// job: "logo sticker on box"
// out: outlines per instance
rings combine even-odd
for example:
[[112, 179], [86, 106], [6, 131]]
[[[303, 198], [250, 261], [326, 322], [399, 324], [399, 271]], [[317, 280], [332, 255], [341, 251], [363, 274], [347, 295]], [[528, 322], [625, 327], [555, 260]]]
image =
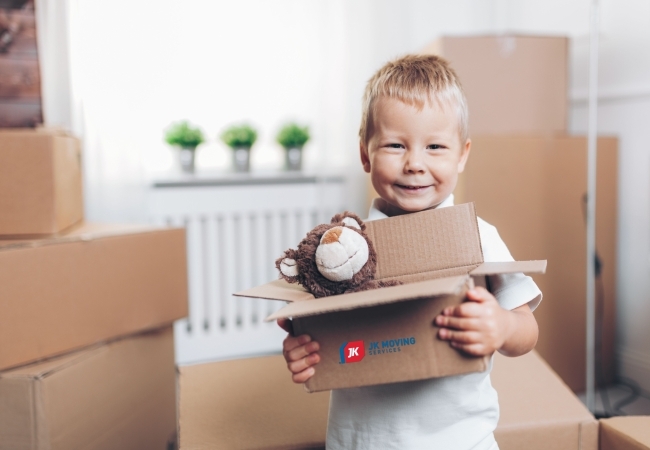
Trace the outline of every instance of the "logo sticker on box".
[[343, 343], [340, 348], [340, 363], [342, 364], [358, 362], [362, 360], [365, 355], [365, 350], [364, 343], [361, 339], [360, 341], [346, 342]]

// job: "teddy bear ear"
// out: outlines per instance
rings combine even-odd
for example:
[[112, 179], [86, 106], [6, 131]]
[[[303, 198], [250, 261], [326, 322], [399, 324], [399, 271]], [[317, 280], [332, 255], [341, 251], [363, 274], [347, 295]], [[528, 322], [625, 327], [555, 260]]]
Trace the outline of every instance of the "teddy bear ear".
[[289, 249], [285, 251], [284, 255], [276, 260], [276, 268], [279, 270], [281, 278], [282, 278], [289, 282], [297, 282], [297, 278], [299, 273], [298, 267], [296, 259], [297, 255], [297, 251], [294, 249]]
[[363, 221], [355, 214], [348, 211], [336, 215], [332, 218], [331, 223], [333, 224], [338, 223], [342, 223], [347, 226], [358, 229], [363, 231], [366, 227]]

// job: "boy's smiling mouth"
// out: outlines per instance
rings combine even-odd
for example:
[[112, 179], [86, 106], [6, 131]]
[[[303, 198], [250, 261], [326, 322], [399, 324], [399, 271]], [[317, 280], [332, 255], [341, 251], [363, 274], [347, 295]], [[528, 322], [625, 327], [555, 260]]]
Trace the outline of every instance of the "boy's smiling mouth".
[[405, 185], [397, 184], [396, 182], [395, 186], [399, 188], [408, 192], [412, 192], [415, 193], [423, 191], [428, 188], [432, 187], [432, 185]]

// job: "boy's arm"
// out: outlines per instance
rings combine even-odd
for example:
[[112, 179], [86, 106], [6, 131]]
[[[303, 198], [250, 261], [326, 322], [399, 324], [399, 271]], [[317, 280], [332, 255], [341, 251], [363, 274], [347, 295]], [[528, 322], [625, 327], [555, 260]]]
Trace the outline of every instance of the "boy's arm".
[[312, 341], [310, 336], [304, 335], [294, 337], [290, 319], [279, 319], [277, 322], [279, 326], [289, 333], [283, 342], [283, 354], [289, 370], [292, 374], [292, 380], [296, 383], [304, 383], [315, 374], [315, 370], [314, 366], [320, 361], [320, 357], [318, 353], [319, 345], [316, 341]]
[[467, 301], [455, 307], [446, 308], [435, 320], [435, 324], [441, 327], [438, 334], [441, 339], [449, 341], [452, 346], [469, 354], [480, 356], [489, 355], [496, 351], [508, 356], [519, 356], [527, 353], [534, 348], [538, 337], [538, 327], [535, 319], [527, 304], [511, 310], [503, 309], [492, 294], [482, 287], [477, 287], [468, 291], [467, 296]]

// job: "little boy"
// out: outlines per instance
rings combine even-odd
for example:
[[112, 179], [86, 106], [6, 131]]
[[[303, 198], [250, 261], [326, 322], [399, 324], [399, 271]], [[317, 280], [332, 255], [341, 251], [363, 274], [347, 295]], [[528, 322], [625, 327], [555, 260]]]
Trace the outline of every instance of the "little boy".
[[[466, 101], [457, 76], [444, 60], [435, 56], [409, 55], [388, 63], [369, 80], [365, 91], [360, 136], [361, 161], [380, 197], [374, 201], [367, 220], [371, 220], [453, 205], [453, 190], [469, 156], [471, 143], [468, 137], [468, 117]], [[491, 361], [486, 372], [409, 382], [332, 391], [327, 436], [327, 449], [499, 449], [492, 434], [498, 422], [499, 412], [497, 394], [490, 382]], [[507, 356], [518, 356], [529, 352], [537, 342], [538, 330], [532, 311], [541, 301], [541, 293], [530, 277], [516, 274], [489, 277], [490, 292], [480, 287], [468, 291], [466, 302], [446, 309], [431, 321], [439, 328], [438, 337], [459, 351], [474, 355], [492, 355], [496, 350]], [[289, 336], [284, 341], [284, 355], [295, 383], [303, 383], [314, 374], [319, 360], [319, 344], [306, 335]], [[513, 259], [494, 227], [479, 219], [479, 229], [485, 261], [507, 261]], [[279, 325], [290, 332], [291, 322], [279, 320]]]

